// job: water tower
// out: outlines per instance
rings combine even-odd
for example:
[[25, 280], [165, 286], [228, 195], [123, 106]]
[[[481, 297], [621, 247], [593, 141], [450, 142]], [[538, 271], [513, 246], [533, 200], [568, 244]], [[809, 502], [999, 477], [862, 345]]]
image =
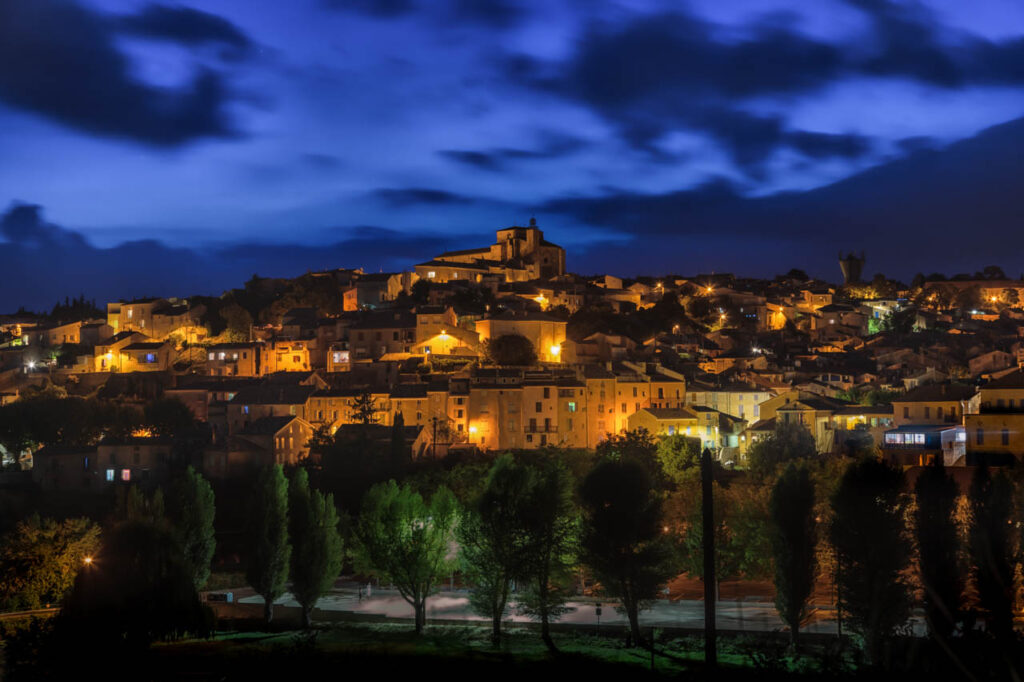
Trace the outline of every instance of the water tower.
[[850, 284], [860, 282], [864, 264], [866, 259], [863, 250], [859, 256], [851, 252], [844, 257], [840, 251], [839, 256], [839, 262], [843, 275], [845, 284]]

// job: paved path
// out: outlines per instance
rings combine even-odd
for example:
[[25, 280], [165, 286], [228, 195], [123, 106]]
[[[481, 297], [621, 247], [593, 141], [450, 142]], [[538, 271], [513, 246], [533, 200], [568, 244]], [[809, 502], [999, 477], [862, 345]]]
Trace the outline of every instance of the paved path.
[[[413, 618], [412, 608], [396, 591], [374, 588], [370, 597], [360, 595], [355, 585], [336, 588], [317, 603], [318, 610], [407, 619]], [[717, 627], [722, 630], [760, 632], [782, 631], [784, 627], [772, 603], [763, 601], [721, 600], [717, 606]], [[661, 600], [656, 601], [651, 608], [641, 613], [641, 624], [645, 627], [668, 627], [690, 629], [703, 629], [703, 602], [692, 600]], [[427, 617], [431, 619], [481, 621], [486, 620], [470, 611], [468, 604], [468, 593], [462, 590], [440, 592], [427, 600]], [[620, 626], [626, 624], [626, 618], [614, 608], [614, 603], [604, 602], [599, 620], [596, 613], [596, 600], [568, 602], [569, 611], [560, 619], [561, 623], [591, 626], [606, 625]], [[836, 632], [835, 612], [830, 607], [813, 611], [811, 622], [802, 630], [809, 633], [832, 634]], [[291, 594], [287, 593], [274, 604], [293, 607], [298, 606]], [[262, 597], [246, 596], [237, 600], [241, 604], [263, 605]], [[530, 622], [528, 618], [516, 615], [512, 609], [506, 620], [516, 622]], [[924, 634], [923, 624], [916, 618], [913, 626], [916, 634]]]

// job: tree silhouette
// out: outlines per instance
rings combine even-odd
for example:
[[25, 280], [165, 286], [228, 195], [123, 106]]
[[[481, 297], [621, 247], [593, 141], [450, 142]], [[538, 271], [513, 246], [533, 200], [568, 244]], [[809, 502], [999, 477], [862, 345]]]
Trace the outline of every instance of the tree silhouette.
[[673, 553], [671, 543], [663, 528], [661, 496], [652, 488], [650, 475], [643, 465], [633, 459], [605, 460], [599, 462], [584, 479], [580, 492], [584, 518], [581, 544], [583, 561], [592, 569], [606, 591], [620, 600], [629, 622], [631, 641], [639, 645], [643, 640], [639, 625], [639, 611], [657, 595], [659, 589], [675, 574], [672, 563]]
[[985, 464], [975, 468], [968, 496], [969, 512], [969, 552], [972, 564], [972, 577], [978, 597], [978, 607], [987, 620], [989, 632], [1002, 641], [1008, 641], [1013, 634], [1013, 612], [1015, 581], [1010, 526], [1012, 511], [1012, 491], [1008, 480], [1001, 472], [993, 477]]
[[853, 630], [863, 637], [868, 661], [875, 665], [880, 664], [883, 641], [907, 621], [911, 602], [909, 589], [903, 574], [910, 561], [911, 547], [906, 535], [904, 521], [905, 501], [902, 492], [904, 479], [901, 471], [878, 459], [866, 458], [848, 467], [843, 475], [831, 501], [832, 517], [829, 536], [835, 551], [838, 568], [839, 601]]
[[773, 487], [770, 500], [772, 554], [774, 558], [775, 568], [776, 607], [782, 620], [789, 626], [794, 646], [798, 645], [799, 630], [807, 617], [807, 603], [813, 591], [817, 570], [817, 526], [815, 518], [815, 502], [814, 485], [806, 467], [789, 462]]
[[964, 586], [964, 577], [960, 557], [960, 536], [955, 517], [959, 491], [956, 483], [946, 470], [940, 458], [920, 472], [915, 485], [916, 508], [914, 512], [913, 525], [918, 551], [918, 570], [923, 590], [925, 617], [932, 636], [944, 639], [953, 635], [959, 617]]
[[288, 530], [288, 505], [287, 482], [281, 465], [270, 465], [263, 468], [259, 476], [251, 503], [249, 517], [249, 555], [246, 573], [247, 580], [254, 590], [265, 599], [264, 618], [268, 625], [273, 619], [273, 602], [284, 592], [288, 576], [291, 553]]

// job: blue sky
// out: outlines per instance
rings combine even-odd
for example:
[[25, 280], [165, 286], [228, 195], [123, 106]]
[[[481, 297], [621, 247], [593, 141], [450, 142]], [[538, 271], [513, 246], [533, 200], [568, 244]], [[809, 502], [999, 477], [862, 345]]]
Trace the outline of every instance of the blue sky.
[[[0, 306], [82, 291], [93, 295], [216, 292], [245, 272], [285, 275], [323, 267], [398, 268], [430, 257], [437, 248], [486, 242], [493, 230], [535, 216], [550, 238], [570, 248], [569, 268], [622, 274], [732, 270], [767, 276], [794, 267], [835, 278], [837, 249], [867, 249], [870, 270], [908, 277], [917, 272], [968, 270], [995, 261], [1014, 273], [1024, 268], [1004, 255], [1018, 253], [1016, 187], [985, 196], [985, 210], [976, 212], [981, 194], [1018, 169], [1006, 151], [1023, 138], [1017, 127], [990, 128], [1024, 117], [1024, 3], [1002, 0], [876, 0], [635, 2], [464, 0], [212, 0], [168, 4], [119, 0], [5, 0], [0, 6], [0, 211], [12, 206], [0, 231], [0, 263], [17, 270], [24, 284], [0, 296]], [[102, 269], [125, 243], [177, 264], [124, 273], [116, 282]], [[962, 230], [987, 236], [983, 243], [952, 248], [935, 233]], [[936, 212], [935, 193], [955, 185], [958, 203]], [[80, 262], [74, 277], [37, 261]], [[15, 202], [37, 206], [30, 219], [14, 210]]]

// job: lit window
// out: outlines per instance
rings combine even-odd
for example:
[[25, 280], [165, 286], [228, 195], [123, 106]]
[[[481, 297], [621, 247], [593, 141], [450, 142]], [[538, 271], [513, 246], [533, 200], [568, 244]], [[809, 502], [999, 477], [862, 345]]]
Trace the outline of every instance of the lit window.
[[430, 278], [435, 278], [436, 276], [436, 272], [434, 271], [430, 271], [427, 273], [427, 277]]
[[126, 482], [131, 480], [131, 473], [130, 469], [121, 469], [121, 480]]
[[569, 401], [567, 405], [568, 405], [568, 411], [573, 413], [576, 412], [576, 402]]
[[109, 482], [113, 482], [115, 479], [115, 470], [113, 469], [107, 469], [106, 472], [106, 481]]
[[212, 361], [215, 360], [215, 353], [211, 352], [210, 352], [208, 356], [208, 360]]
[[156, 355], [153, 353], [147, 353], [145, 356], [145, 362], [148, 363], [155, 363], [156, 361]]

